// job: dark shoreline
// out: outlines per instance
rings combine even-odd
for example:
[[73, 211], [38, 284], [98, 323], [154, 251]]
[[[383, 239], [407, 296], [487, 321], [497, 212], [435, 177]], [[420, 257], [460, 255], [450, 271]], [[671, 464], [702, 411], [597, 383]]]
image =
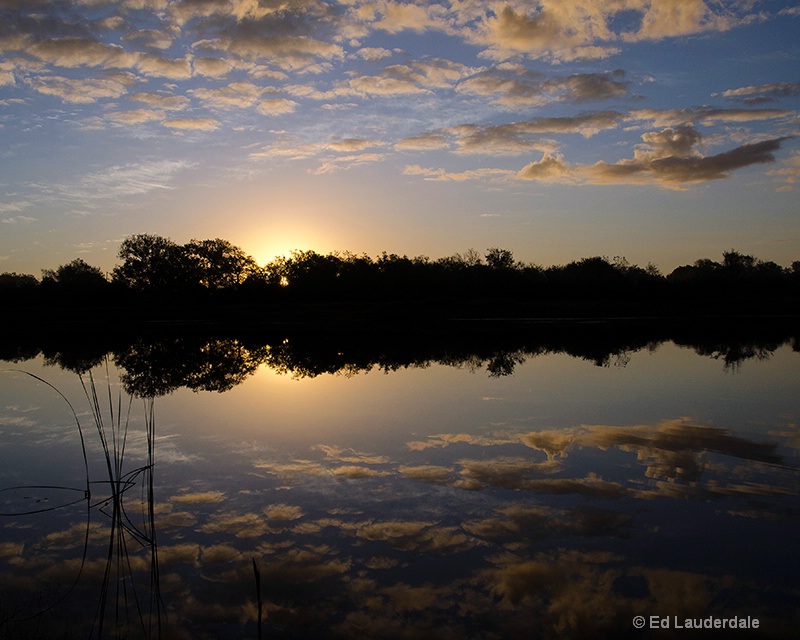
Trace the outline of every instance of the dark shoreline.
[[608, 299], [557, 299], [527, 300], [507, 298], [477, 299], [472, 300], [441, 298], [376, 302], [364, 301], [327, 302], [323, 301], [292, 301], [267, 303], [213, 304], [138, 304], [134, 305], [80, 304], [13, 306], [3, 314], [3, 323], [17, 325], [70, 322], [93, 323], [163, 322], [255, 324], [288, 322], [295, 323], [325, 323], [339, 321], [425, 322], [447, 320], [538, 320], [545, 321], [623, 319], [630, 320], [713, 318], [719, 319], [734, 318], [800, 317], [800, 297], [778, 297], [672, 298], [637, 300]]

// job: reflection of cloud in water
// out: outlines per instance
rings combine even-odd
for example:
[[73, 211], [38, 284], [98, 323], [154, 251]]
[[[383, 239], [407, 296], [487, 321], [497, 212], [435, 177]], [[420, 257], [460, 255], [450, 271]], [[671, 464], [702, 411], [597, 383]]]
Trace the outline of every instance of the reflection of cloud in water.
[[211, 504], [223, 502], [226, 497], [226, 493], [219, 491], [208, 491], [204, 492], [185, 493], [173, 496], [170, 499], [171, 502], [179, 504]]
[[469, 534], [486, 541], [515, 546], [532, 541], [556, 535], [572, 535], [584, 537], [603, 536], [626, 537], [632, 524], [632, 517], [625, 513], [585, 505], [581, 505], [571, 510], [535, 505], [516, 504], [499, 510], [497, 516], [463, 523], [462, 528]]
[[322, 451], [325, 455], [327, 459], [339, 462], [344, 462], [360, 464], [384, 464], [389, 462], [389, 458], [385, 456], [359, 452], [352, 449], [320, 444], [312, 448]]
[[304, 513], [300, 507], [280, 503], [267, 506], [262, 513], [241, 513], [233, 511], [212, 514], [207, 523], [201, 526], [198, 530], [204, 533], [220, 533], [232, 535], [239, 538], [255, 538], [262, 537], [268, 534], [282, 532], [287, 529], [288, 523], [301, 519]]
[[[637, 460], [646, 467], [645, 475], [650, 481], [649, 486], [637, 490], [638, 497], [651, 498], [658, 495], [677, 498], [694, 496], [699, 489], [711, 495], [759, 495], [764, 496], [797, 495], [797, 480], [800, 470], [786, 465], [776, 451], [778, 445], [756, 442], [730, 434], [726, 429], [690, 424], [687, 419], [665, 421], [657, 425], [639, 425], [627, 427], [607, 426], [588, 426], [570, 429], [535, 432], [523, 435], [521, 441], [533, 449], [544, 451], [550, 460], [562, 465], [570, 450], [581, 447], [591, 447], [603, 450], [614, 448], [636, 454]], [[755, 478], [765, 472], [779, 484], [769, 484]], [[709, 477], [701, 484], [704, 476]]]
[[602, 448], [618, 447], [627, 451], [638, 451], [641, 460], [653, 456], [657, 457], [666, 452], [677, 454], [698, 451], [712, 451], [747, 460], [780, 463], [780, 457], [775, 454], [776, 445], [758, 443], [731, 435], [726, 429], [688, 424], [687, 418], [663, 422], [657, 425], [641, 425], [626, 427], [604, 426], [588, 426], [570, 430], [537, 432], [524, 435], [521, 440], [532, 448], [544, 451], [551, 457], [563, 456], [574, 446], [590, 446]]
[[460, 433], [456, 434], [438, 434], [429, 436], [427, 440], [423, 441], [413, 441], [406, 444], [408, 448], [415, 451], [421, 451], [430, 448], [441, 448], [460, 443], [485, 447], [518, 443], [518, 438], [505, 436], [477, 436], [469, 434]]
[[25, 546], [21, 543], [1, 542], [0, 545], [0, 558], [10, 558], [21, 555], [21, 554]]
[[258, 460], [253, 465], [254, 467], [276, 475], [287, 481], [302, 479], [305, 476], [325, 476], [330, 474], [329, 469], [317, 462], [306, 460], [297, 460], [290, 462], [283, 462], [264, 460]]
[[442, 527], [433, 522], [395, 521], [370, 522], [356, 527], [355, 535], [359, 538], [368, 540], [385, 542], [394, 549], [426, 553], [447, 551], [451, 553], [471, 547], [475, 544], [457, 527]]
[[[474, 437], [464, 434], [440, 434], [399, 454], [399, 459], [329, 445], [316, 446], [320, 460], [256, 461], [264, 485], [244, 492], [232, 482], [199, 491], [171, 489], [171, 497], [155, 505], [163, 597], [169, 608], [170, 622], [192, 636], [199, 623], [208, 637], [248, 636], [257, 618], [252, 561], [260, 568], [267, 635], [366, 637], [478, 637], [487, 628], [498, 637], [539, 639], [617, 637], [635, 615], [696, 615], [722, 611], [742, 593], [757, 593], [767, 584], [726, 565], [724, 577], [713, 559], [689, 560], [679, 568], [663, 566], [665, 554], [696, 540], [702, 545], [731, 544], [723, 527], [738, 520], [746, 527], [792, 526], [792, 513], [780, 499], [797, 495], [797, 470], [777, 464], [774, 446], [748, 442], [721, 429], [676, 421], [634, 427], [594, 426], [529, 433], [516, 437]], [[29, 575], [15, 583], [28, 590], [45, 578], [67, 584], [79, 560], [55, 557], [80, 554], [86, 524], [28, 542], [0, 544], [0, 557], [25, 565]], [[693, 531], [691, 520], [675, 528], [659, 509], [670, 506], [669, 498], [716, 498], [716, 529]], [[109, 527], [92, 524], [90, 544], [100, 549], [108, 541]], [[799, 599], [784, 587], [775, 587], [774, 597], [792, 608]], [[696, 513], [710, 513], [703, 499], [680, 505]], [[292, 492], [275, 493], [275, 479], [285, 480]], [[516, 455], [491, 457], [497, 444]], [[133, 571], [147, 572], [143, 557], [132, 562]], [[96, 576], [102, 564], [92, 561], [86, 575]], [[754, 530], [767, 541], [778, 535], [764, 529]], [[620, 455], [642, 464], [618, 465]], [[639, 498], [662, 498], [643, 504]]]
[[402, 466], [398, 469], [401, 474], [408, 478], [436, 484], [447, 484], [451, 482], [453, 474], [453, 470], [449, 468], [435, 465], [421, 465], [417, 466]]
[[488, 486], [510, 489], [523, 489], [530, 488], [535, 481], [529, 475], [543, 475], [551, 473], [557, 469], [557, 465], [549, 461], [541, 462], [535, 462], [523, 458], [505, 457], [498, 457], [484, 460], [466, 459], [459, 460], [461, 479], [455, 483], [458, 487], [471, 490], [476, 490]]
[[352, 465], [334, 468], [332, 472], [335, 476], [340, 476], [352, 479], [357, 479], [375, 477], [381, 477], [390, 475], [388, 472], [380, 471], [366, 467]]

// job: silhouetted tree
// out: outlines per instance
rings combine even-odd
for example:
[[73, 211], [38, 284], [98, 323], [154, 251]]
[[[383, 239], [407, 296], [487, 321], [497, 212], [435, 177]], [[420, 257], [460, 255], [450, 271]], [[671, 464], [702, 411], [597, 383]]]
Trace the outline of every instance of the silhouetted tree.
[[494, 269], [510, 269], [515, 267], [515, 261], [512, 252], [508, 250], [494, 247], [496, 248], [489, 248], [485, 256], [488, 266]]
[[193, 272], [191, 263], [183, 247], [162, 236], [146, 234], [138, 234], [124, 239], [119, 249], [119, 257], [123, 262], [113, 270], [113, 280], [133, 291], [145, 294], [150, 297], [159, 297], [185, 293], [191, 286]]
[[184, 246], [184, 252], [192, 272], [190, 276], [192, 281], [207, 289], [214, 291], [238, 287], [249, 277], [257, 273], [259, 269], [254, 259], [248, 255], [240, 248], [225, 240], [220, 239], [206, 240], [201, 241], [193, 239]]
[[39, 282], [35, 276], [28, 274], [20, 274], [13, 272], [0, 273], [0, 301], [6, 308], [10, 308], [16, 305], [30, 304], [36, 301], [38, 292]]
[[[427, 301], [433, 313], [447, 308], [451, 301], [458, 301], [457, 313], [492, 315], [539, 312], [537, 305], [558, 302], [549, 309], [581, 314], [580, 304], [591, 300], [591, 313], [616, 313], [615, 307], [598, 305], [597, 301], [690, 300], [725, 303], [717, 309], [732, 309], [747, 297], [750, 301], [771, 298], [767, 306], [777, 311], [800, 292], [800, 262], [794, 262], [791, 269], [732, 250], [724, 252], [721, 263], [705, 258], [677, 268], [665, 278], [652, 263], [642, 268], [621, 257], [596, 256], [548, 268], [517, 262], [510, 250], [493, 247], [486, 250], [484, 261], [475, 249], [434, 260], [424, 256], [411, 257], [383, 252], [377, 259], [342, 251], [323, 255], [312, 250], [292, 252], [290, 256], [277, 258], [262, 268], [240, 248], [223, 239], [196, 240], [180, 245], [160, 235], [140, 234], [125, 238], [119, 249], [120, 264], [114, 269], [112, 282], [120, 296], [113, 299], [130, 304], [145, 300], [176, 305], [281, 302], [382, 302]], [[8, 273], [0, 275], [0, 301], [15, 304], [75, 300], [80, 304], [101, 299], [95, 294], [109, 291], [109, 282], [100, 270], [78, 259], [53, 270], [45, 270], [40, 284], [34, 277]], [[662, 304], [658, 311], [670, 309]]]
[[46, 269], [42, 271], [42, 280], [40, 286], [45, 299], [63, 304], [76, 306], [81, 305], [103, 303], [109, 288], [109, 283], [102, 271], [98, 268], [90, 265], [83, 260], [79, 258], [54, 270]]
[[86, 289], [90, 289], [94, 287], [101, 287], [109, 283], [102, 271], [98, 268], [90, 265], [83, 260], [79, 258], [67, 264], [59, 266], [56, 270], [52, 270], [46, 269], [42, 271], [42, 282], [48, 281], [67, 286]]

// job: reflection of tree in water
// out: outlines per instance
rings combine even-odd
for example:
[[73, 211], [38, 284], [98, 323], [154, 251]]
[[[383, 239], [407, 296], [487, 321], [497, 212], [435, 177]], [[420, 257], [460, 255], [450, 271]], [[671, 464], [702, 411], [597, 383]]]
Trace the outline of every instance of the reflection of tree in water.
[[705, 355], [723, 361], [726, 370], [738, 370], [745, 361], [750, 360], [765, 360], [769, 359], [780, 345], [760, 345], [741, 343], [734, 343], [732, 344], [721, 344], [709, 347], [698, 348], [697, 351], [700, 355]]
[[128, 349], [114, 355], [115, 363], [126, 371], [120, 377], [128, 393], [140, 397], [149, 397], [166, 395], [181, 387], [186, 387], [195, 391], [211, 391], [224, 392], [239, 384], [255, 372], [265, 359], [268, 352], [268, 346], [249, 348], [235, 339], [214, 339], [207, 342], [195, 339], [174, 338], [160, 341], [137, 341]]
[[[356, 375], [376, 368], [388, 372], [410, 367], [422, 368], [437, 364], [486, 371], [490, 377], [510, 376], [527, 359], [549, 353], [565, 353], [591, 362], [598, 366], [626, 367], [632, 353], [643, 348], [656, 349], [659, 341], [640, 336], [612, 339], [606, 335], [581, 334], [569, 336], [514, 336], [511, 340], [498, 336], [483, 336], [483, 340], [471, 341], [468, 335], [462, 342], [452, 336], [440, 342], [427, 335], [419, 340], [343, 334], [322, 334], [273, 339], [267, 344], [254, 339], [188, 337], [136, 342], [126, 350], [114, 354], [115, 363], [125, 370], [122, 380], [129, 393], [142, 397], [168, 394], [181, 386], [197, 391], [227, 391], [252, 375], [262, 363], [281, 374], [299, 378], [314, 377], [325, 374]], [[724, 359], [726, 368], [736, 367], [749, 358], [765, 359], [783, 344], [783, 340], [771, 339], [765, 342], [745, 341], [711, 344], [701, 341], [692, 346], [699, 354]]]
[[[279, 325], [235, 328], [217, 327], [207, 333], [200, 326], [175, 324], [147, 330], [142, 336], [141, 327], [135, 326], [126, 334], [112, 336], [49, 336], [40, 350], [15, 346], [13, 360], [44, 352], [46, 364], [54, 364], [79, 373], [86, 372], [111, 352], [115, 363], [123, 370], [122, 381], [129, 393], [139, 397], [163, 396], [183, 386], [196, 391], [226, 391], [241, 383], [263, 364], [282, 374], [302, 379], [327, 374], [355, 375], [376, 369], [389, 372], [411, 367], [422, 368], [437, 364], [485, 372], [491, 377], [512, 375], [516, 367], [531, 358], [547, 354], [564, 354], [602, 366], [626, 367], [632, 354], [644, 349], [652, 351], [667, 341], [692, 349], [700, 355], [722, 360], [726, 369], [736, 369], [747, 360], [767, 358], [788, 341], [796, 341], [794, 327], [788, 325], [720, 326], [715, 322], [700, 326], [598, 322], [490, 322], [476, 321], [434, 325], [405, 325], [394, 323]], [[0, 353], [10, 351], [0, 336]]]
[[524, 363], [527, 358], [525, 354], [520, 352], [513, 352], [511, 353], [501, 352], [490, 358], [487, 367], [487, 371], [490, 377], [500, 377], [512, 375], [516, 365]]

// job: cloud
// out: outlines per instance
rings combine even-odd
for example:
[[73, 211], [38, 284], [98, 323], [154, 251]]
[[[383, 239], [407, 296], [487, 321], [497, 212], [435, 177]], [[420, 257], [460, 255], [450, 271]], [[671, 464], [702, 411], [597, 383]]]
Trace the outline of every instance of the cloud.
[[441, 130], [436, 132], [429, 132], [416, 135], [401, 139], [394, 145], [396, 149], [413, 151], [424, 150], [431, 150], [447, 148], [451, 146], [451, 137]]
[[556, 143], [551, 140], [532, 138], [525, 123], [513, 123], [509, 124], [483, 128], [479, 127], [463, 127], [453, 130], [462, 134], [456, 141], [457, 148], [456, 153], [461, 154], [503, 155], [517, 155], [535, 150], [547, 152], [554, 151], [557, 147]]
[[116, 124], [125, 125], [131, 125], [140, 124], [151, 121], [163, 119], [164, 113], [159, 111], [144, 109], [137, 109], [128, 111], [110, 112], [105, 115], [105, 118]]
[[132, 33], [127, 34], [121, 39], [125, 42], [139, 44], [146, 47], [163, 50], [170, 48], [178, 34], [173, 32], [171, 29], [166, 28], [161, 30], [155, 29], [140, 29]]
[[58, 67], [72, 68], [83, 67], [130, 68], [136, 60], [136, 56], [132, 56], [120, 46], [81, 38], [58, 38], [56, 39], [44, 39], [26, 48], [27, 53], [34, 56], [43, 61]]
[[530, 70], [524, 65], [504, 63], [490, 69], [482, 71], [462, 81], [457, 87], [457, 92], [493, 98], [496, 104], [512, 109], [543, 105], [553, 101], [567, 103], [583, 103], [625, 97], [628, 92], [629, 82], [625, 80], [625, 73], [621, 70], [599, 73], [580, 73], [567, 76], [546, 78], [543, 74]]
[[[290, 160], [299, 160], [316, 157], [320, 159], [320, 165], [312, 172], [316, 174], [330, 173], [341, 170], [346, 170], [361, 164], [382, 161], [386, 154], [374, 152], [367, 152], [368, 149], [386, 146], [383, 141], [358, 138], [348, 138], [341, 140], [335, 140], [325, 143], [313, 143], [297, 144], [292, 136], [281, 135], [275, 143], [264, 147], [259, 151], [249, 154], [252, 159], [284, 157]], [[336, 154], [340, 153], [346, 155], [333, 155], [331, 151]]]
[[745, 3], [740, 7], [721, 4], [710, 5], [703, 0], [664, 0], [657, 2], [646, 0], [630, 0], [618, 3], [592, 0], [575, 0], [571, 2], [556, 0], [541, 0], [533, 3], [507, 1], [500, 9], [483, 15], [470, 30], [467, 37], [475, 44], [486, 47], [483, 54], [488, 57], [502, 60], [516, 54], [558, 62], [605, 58], [618, 52], [620, 43], [648, 41], [715, 31], [725, 31], [756, 18]]
[[349, 138], [342, 140], [328, 143], [327, 148], [337, 151], [350, 152], [362, 151], [369, 148], [379, 147], [385, 145], [383, 141], [358, 138]]
[[546, 80], [542, 85], [544, 90], [551, 94], [556, 95], [559, 102], [580, 103], [584, 102], [604, 100], [623, 97], [627, 95], [629, 83], [624, 80], [625, 73], [621, 69], [612, 72], [600, 73], [580, 73], [561, 78], [554, 78]]
[[655, 184], [669, 188], [680, 188], [687, 183], [699, 183], [728, 178], [732, 171], [753, 165], [775, 162], [773, 153], [779, 150], [783, 138], [742, 145], [731, 150], [710, 156], [700, 156], [694, 148], [684, 148], [680, 142], [673, 143], [677, 154], [665, 156], [664, 151], [671, 146], [662, 139], [669, 136], [681, 137], [669, 128], [649, 138], [642, 136], [648, 146], [636, 152], [633, 160], [623, 160], [613, 164], [599, 162], [583, 171], [586, 181], [595, 184]]
[[378, 13], [379, 17], [371, 26], [392, 33], [397, 33], [404, 30], [410, 30], [421, 32], [430, 29], [446, 29], [446, 24], [443, 20], [445, 8], [435, 3], [418, 4], [410, 3], [402, 3], [391, 1], [386, 1], [378, 3]]
[[13, 216], [9, 217], [0, 219], [3, 224], [26, 224], [36, 222], [36, 218], [29, 216]]
[[279, 34], [254, 34], [243, 31], [238, 32], [234, 30], [224, 37], [202, 40], [195, 43], [194, 48], [220, 54], [230, 54], [247, 61], [263, 61], [284, 70], [315, 72], [323, 72], [323, 67], [318, 66], [317, 62], [343, 59], [344, 51], [340, 45], [326, 42], [307, 36], [294, 36]]
[[171, 181], [176, 174], [190, 167], [190, 163], [183, 161], [161, 160], [133, 164], [112, 166], [107, 169], [89, 174], [80, 179], [75, 187], [70, 186], [60, 187], [65, 195], [80, 198], [113, 198], [144, 194], [156, 190], [171, 189]]
[[709, 125], [719, 122], [749, 122], [796, 116], [795, 111], [776, 109], [731, 109], [707, 107], [699, 107], [697, 108], [671, 109], [645, 109], [631, 111], [625, 119], [630, 120], [643, 120], [650, 121], [653, 126], [671, 126], [698, 123]]
[[382, 161], [385, 157], [385, 154], [375, 153], [364, 153], [358, 154], [334, 157], [323, 159], [319, 167], [313, 173], [318, 175], [335, 172], [341, 170], [347, 170], [362, 164]]
[[643, 15], [640, 29], [634, 34], [626, 34], [628, 40], [654, 40], [670, 37], [689, 35], [709, 31], [726, 31], [738, 24], [738, 20], [730, 13], [725, 11], [725, 7], [720, 7], [719, 13], [715, 13], [708, 5], [705, 0], [662, 0], [658, 2], [647, 3], [647, 8]]
[[456, 88], [459, 93], [493, 98], [496, 104], [512, 109], [539, 106], [545, 104], [547, 100], [542, 87], [542, 75], [521, 65], [507, 65], [497, 67], [491, 70], [481, 72], [460, 82]]
[[587, 58], [604, 58], [616, 52], [617, 48], [604, 42], [614, 38], [606, 26], [606, 16], [598, 4], [587, 0], [565, 3], [554, 0], [544, 0], [531, 6], [522, 4], [517, 9], [509, 3], [494, 14], [486, 18], [472, 36], [473, 42], [487, 47], [484, 53], [488, 58], [503, 59], [515, 54], [525, 54], [532, 58], [544, 58], [565, 61]]
[[354, 94], [388, 96], [422, 94], [431, 93], [430, 89], [426, 88], [422, 85], [424, 78], [421, 74], [416, 73], [411, 67], [404, 65], [392, 65], [385, 68], [379, 75], [369, 76], [364, 75], [352, 78], [347, 82], [347, 86]]
[[777, 190], [785, 192], [794, 190], [795, 186], [800, 183], [800, 153], [795, 152], [792, 156], [782, 162], [781, 168], [773, 170], [767, 172], [767, 175], [779, 176], [784, 180], [784, 184]]
[[596, 134], [603, 130], [616, 128], [623, 118], [622, 114], [613, 111], [588, 113], [570, 117], [537, 118], [500, 125], [484, 127], [475, 125], [464, 125], [452, 128], [444, 132], [431, 132], [428, 136], [438, 136], [442, 141], [446, 134], [452, 136], [459, 154], [517, 155], [536, 149], [549, 154], [557, 150], [558, 144], [552, 140], [538, 137], [542, 134], [554, 133], [567, 134], [579, 134], [587, 138]]
[[139, 92], [126, 96], [130, 100], [144, 103], [151, 107], [166, 111], [177, 110], [182, 110], [189, 106], [189, 99], [181, 95], [176, 95], [154, 92]]
[[234, 62], [223, 58], [211, 57], [197, 57], [192, 60], [192, 67], [195, 74], [210, 77], [223, 77], [232, 71], [236, 66]]
[[260, 114], [270, 116], [276, 116], [294, 112], [298, 105], [298, 102], [283, 98], [273, 98], [269, 99], [263, 99], [258, 102], [257, 106], [257, 110]]
[[483, 168], [461, 171], [463, 172], [450, 172], [445, 169], [439, 168], [428, 168], [417, 165], [406, 165], [403, 171], [404, 175], [422, 176], [424, 180], [437, 181], [449, 181], [462, 182], [472, 180], [506, 180], [514, 177], [515, 172], [511, 170], [492, 168]]
[[365, 47], [357, 50], [357, 55], [365, 60], [373, 62], [384, 59], [393, 55], [392, 51], [381, 47]]
[[27, 80], [31, 87], [40, 93], [57, 97], [66, 102], [76, 104], [89, 104], [101, 99], [117, 98], [127, 94], [127, 85], [117, 79], [103, 78], [93, 78], [77, 79], [60, 76], [35, 76]]
[[18, 201], [16, 202], [8, 202], [4, 203], [0, 202], [0, 213], [13, 212], [18, 212], [23, 210], [31, 206], [31, 202], [27, 201]]
[[246, 108], [254, 106], [265, 93], [274, 93], [274, 89], [257, 85], [247, 81], [237, 81], [220, 88], [212, 89], [203, 87], [189, 91], [190, 94], [197, 98], [207, 106], [214, 109], [225, 110], [235, 108]]
[[178, 80], [184, 80], [192, 77], [192, 66], [188, 57], [175, 59], [165, 58], [157, 55], [147, 54], [142, 54], [137, 57], [136, 68], [143, 74], [148, 76]]
[[569, 182], [573, 180], [569, 168], [564, 162], [562, 156], [554, 156], [546, 152], [540, 160], [532, 162], [521, 169], [517, 174], [518, 178], [526, 180], [535, 180], [545, 182]]
[[684, 189], [686, 184], [701, 183], [728, 178], [733, 171], [754, 165], [775, 162], [774, 152], [778, 151], [784, 138], [771, 139], [743, 145], [715, 155], [703, 156], [697, 148], [703, 140], [700, 134], [691, 124], [642, 134], [643, 144], [635, 148], [633, 159], [624, 159], [615, 163], [599, 162], [593, 165], [567, 165], [562, 158], [544, 155], [541, 160], [526, 165], [518, 173], [519, 179], [552, 182], [562, 182], [566, 180], [592, 184], [650, 184], [673, 189]]
[[724, 97], [735, 100], [740, 100], [748, 104], [758, 104], [774, 102], [781, 98], [785, 98], [800, 97], [800, 83], [780, 82], [754, 86], [748, 86], [724, 91], [721, 95]]
[[166, 127], [180, 130], [211, 131], [219, 128], [220, 123], [216, 120], [212, 118], [175, 118], [166, 120], [161, 123]]

